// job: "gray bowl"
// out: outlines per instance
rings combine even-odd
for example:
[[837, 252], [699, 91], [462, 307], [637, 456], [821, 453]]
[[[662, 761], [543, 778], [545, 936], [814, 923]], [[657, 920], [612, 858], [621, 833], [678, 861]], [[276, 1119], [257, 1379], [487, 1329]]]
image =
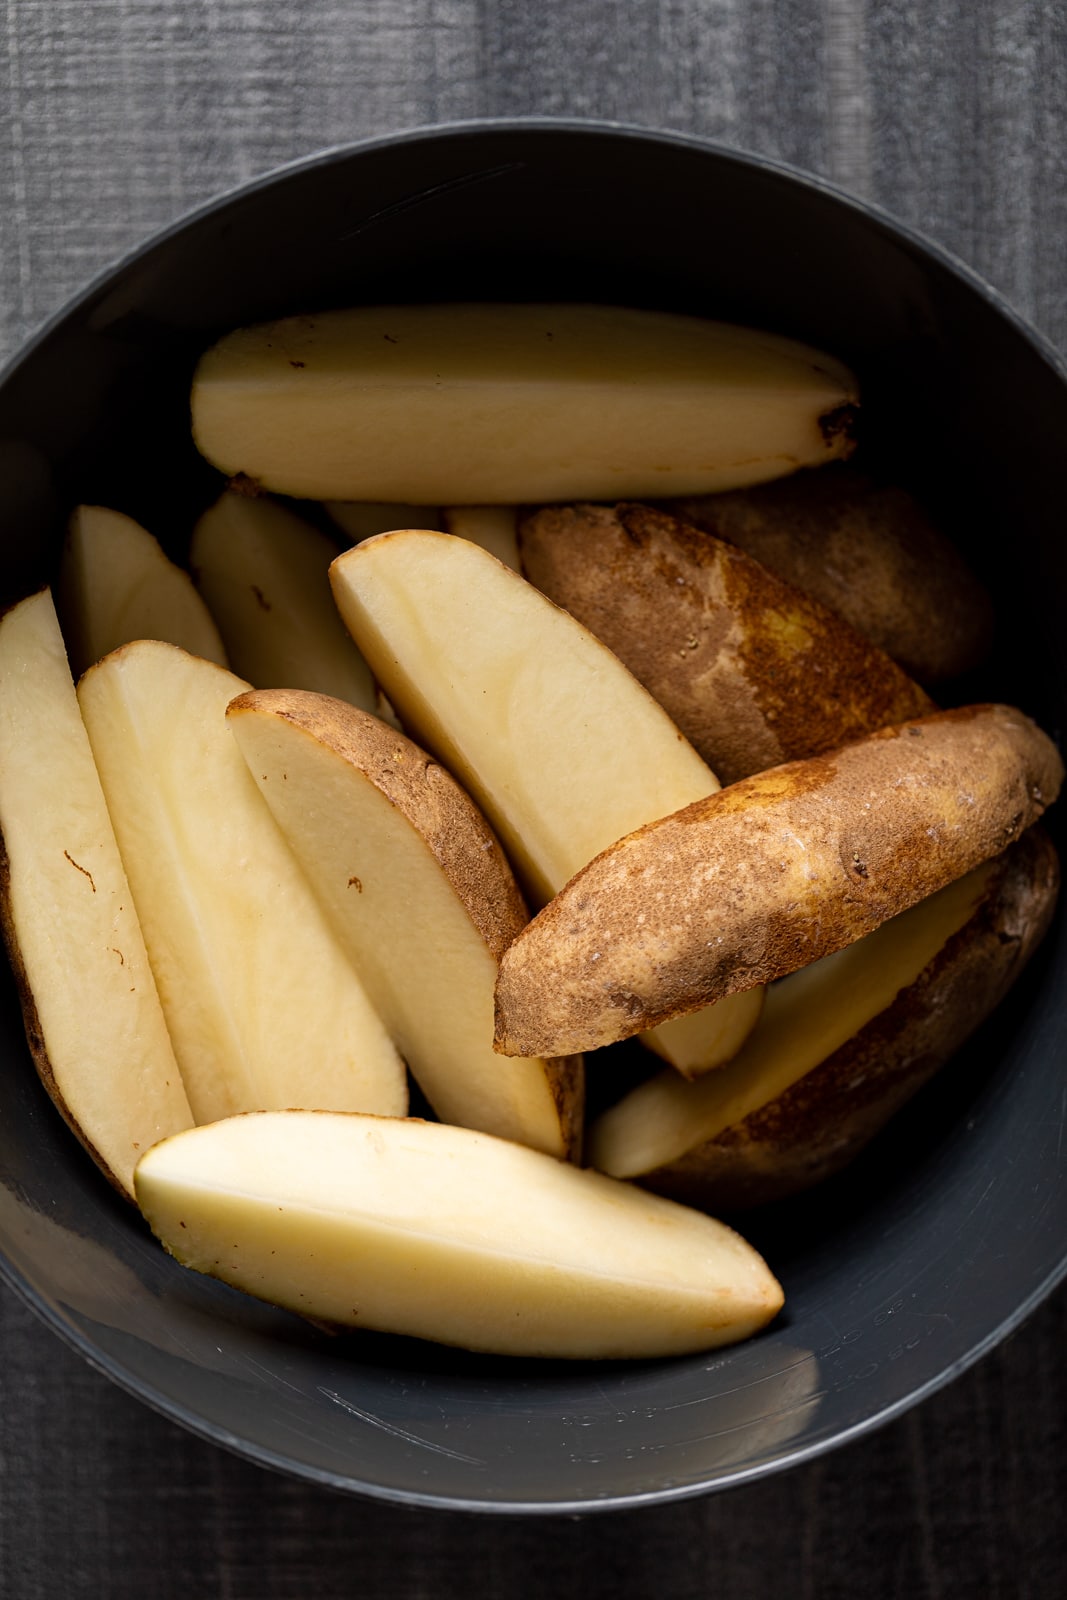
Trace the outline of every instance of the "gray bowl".
[[[298, 309], [384, 299], [500, 298], [593, 299], [685, 310], [772, 328], [826, 347], [856, 367], [866, 390], [867, 448], [928, 499], [996, 591], [1002, 620], [995, 659], [965, 693], [1016, 701], [1054, 733], [1061, 727], [1067, 674], [1061, 616], [1067, 595], [1061, 488], [1067, 385], [1058, 359], [983, 283], [929, 242], [801, 173], [684, 138], [612, 126], [519, 121], [421, 131], [327, 153], [250, 185], [193, 214], [105, 275], [32, 341], [0, 381], [0, 518], [3, 598], [11, 600], [51, 574], [67, 509], [78, 500], [114, 504], [147, 522], [182, 557], [193, 517], [218, 486], [188, 442], [187, 383], [197, 352], [229, 326]], [[1019, 1323], [1063, 1276], [1067, 1262], [1067, 1167], [1062, 1163], [1065, 951], [1058, 926], [1009, 1002], [848, 1173], [803, 1200], [753, 1215], [745, 1225], [785, 1284], [788, 1308], [763, 1337], [713, 1356], [637, 1364], [541, 1364], [479, 1358], [387, 1336], [332, 1337], [173, 1264], [101, 1178], [48, 1103], [30, 1064], [11, 982], [0, 1005], [0, 1247], [4, 1275], [46, 1322], [99, 1369], [175, 1421], [258, 1462], [339, 1488], [404, 1502], [491, 1511], [577, 1511], [688, 1496], [779, 1470], [877, 1426], [955, 1376]]]

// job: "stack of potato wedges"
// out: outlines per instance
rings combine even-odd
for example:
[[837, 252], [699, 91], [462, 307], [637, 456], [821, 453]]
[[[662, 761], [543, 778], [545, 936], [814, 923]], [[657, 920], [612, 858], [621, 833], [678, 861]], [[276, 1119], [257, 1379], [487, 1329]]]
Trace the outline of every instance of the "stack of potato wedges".
[[[315, 1318], [517, 1355], [645, 1356], [705, 1348], [755, 1333], [782, 1305], [782, 1289], [754, 1249], [711, 1216], [786, 1198], [842, 1169], [1000, 1003], [1049, 928], [1059, 884], [1058, 854], [1037, 822], [1059, 793], [1064, 767], [1052, 740], [1018, 707], [954, 702], [954, 684], [990, 657], [995, 617], [981, 582], [910, 494], [855, 465], [859, 382], [841, 361], [777, 335], [619, 307], [474, 306], [364, 307], [239, 330], [204, 355], [192, 386], [193, 437], [228, 482], [190, 534], [187, 573], [132, 518], [98, 506], [74, 511], [55, 585], [0, 618], [0, 824], [5, 842], [4, 925], [33, 1055], [48, 1090], [94, 1157], [180, 1261]], [[635, 1037], [648, 1051], [637, 1085], [612, 1093], [616, 1046]], [[584, 1118], [587, 1074], [604, 1109]]]

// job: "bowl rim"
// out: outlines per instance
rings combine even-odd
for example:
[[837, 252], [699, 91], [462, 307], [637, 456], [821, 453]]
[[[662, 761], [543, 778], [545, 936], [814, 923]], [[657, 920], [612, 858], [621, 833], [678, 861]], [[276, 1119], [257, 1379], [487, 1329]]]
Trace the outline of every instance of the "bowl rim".
[[[723, 143], [699, 134], [610, 119], [539, 115], [508, 117], [480, 117], [421, 124], [326, 146], [237, 182], [193, 206], [97, 270], [79, 291], [46, 316], [0, 367], [1, 390], [67, 320], [85, 308], [118, 277], [193, 226], [245, 198], [260, 194], [281, 182], [379, 150], [445, 138], [460, 139], [486, 133], [570, 134], [621, 138], [710, 155], [730, 164], [776, 177], [827, 198], [933, 262], [962, 282], [999, 314], [1067, 387], [1067, 357], [992, 284], [943, 244], [875, 202], [852, 193], [831, 180], [776, 157]], [[902, 1397], [829, 1436], [788, 1450], [771, 1460], [733, 1470], [711, 1480], [607, 1495], [595, 1499], [497, 1500], [396, 1488], [299, 1462], [209, 1422], [102, 1351], [0, 1252], [0, 1279], [89, 1367], [170, 1422], [233, 1455], [281, 1475], [371, 1500], [424, 1509], [498, 1515], [584, 1515], [674, 1503], [749, 1484], [811, 1462], [882, 1428], [954, 1381], [1019, 1328], [1067, 1277], [1067, 1248], [1062, 1259], [1013, 1311], [953, 1362]]]

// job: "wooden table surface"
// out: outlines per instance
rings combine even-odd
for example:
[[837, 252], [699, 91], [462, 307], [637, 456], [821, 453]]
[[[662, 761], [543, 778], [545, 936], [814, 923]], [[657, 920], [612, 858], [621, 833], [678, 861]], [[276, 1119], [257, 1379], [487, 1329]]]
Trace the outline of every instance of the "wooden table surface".
[[[0, 13], [0, 359], [114, 256], [221, 189], [292, 158], [352, 137], [472, 116], [552, 114], [597, 117], [694, 132], [810, 168], [922, 228], [984, 275], [1063, 350], [1067, 345], [1067, 15], [1061, 0], [306, 0], [282, 7], [259, 0], [12, 0]], [[1009, 1342], [916, 1412], [806, 1468], [729, 1493], [658, 1509], [584, 1519], [483, 1519], [370, 1505], [269, 1474], [183, 1432], [110, 1385], [43, 1329], [9, 1290], [0, 1292], [0, 1594], [13, 1600], [134, 1596], [279, 1600], [539, 1596], [778, 1597], [1054, 1597], [1067, 1592], [1067, 1378], [1067, 1294], [1061, 1290]]]

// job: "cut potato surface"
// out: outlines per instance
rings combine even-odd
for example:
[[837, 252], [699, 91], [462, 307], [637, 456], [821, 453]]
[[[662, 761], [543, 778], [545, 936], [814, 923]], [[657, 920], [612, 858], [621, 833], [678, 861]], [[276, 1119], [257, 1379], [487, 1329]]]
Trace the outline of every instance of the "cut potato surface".
[[497, 1046], [506, 1053], [557, 1053], [595, 1048], [795, 970], [843, 947], [1008, 847], [1056, 799], [1063, 777], [1062, 759], [1049, 739], [1021, 712], [1005, 706], [981, 706], [940, 713], [880, 732], [841, 750], [756, 775], [630, 834], [596, 858], [532, 921], [504, 955], [497, 987]]
[[142, 641], [110, 654], [81, 679], [79, 697], [185, 1086], [198, 1123], [243, 1110], [306, 1106], [403, 1114], [408, 1101], [403, 1063], [312, 895], [311, 889], [250, 776], [225, 720], [226, 704], [249, 686], [233, 674], [166, 644]]
[[673, 1355], [735, 1342], [764, 1326], [783, 1305], [780, 1287], [754, 1249], [724, 1225], [637, 1189], [482, 1133], [415, 1121], [297, 1112], [232, 1118], [157, 1145], [137, 1168], [137, 1198], [152, 1229], [178, 1260], [270, 1302], [336, 1324], [407, 1334], [476, 1350], [509, 1355], [600, 1359]]
[[242, 473], [267, 489], [326, 501], [411, 502], [440, 506], [696, 494], [754, 483], [850, 454], [858, 389], [853, 375], [832, 357], [773, 334], [671, 314], [592, 305], [447, 304], [364, 307], [293, 318], [236, 331], [220, 341], [199, 362], [192, 389], [193, 436], [203, 455], [228, 475]]
[[590, 1132], [590, 1161], [615, 1176], [637, 1178], [664, 1193], [710, 1209], [732, 1209], [783, 1197], [820, 1181], [849, 1161], [900, 1106], [944, 1063], [1002, 1000], [1049, 926], [1060, 880], [1056, 851], [1038, 827], [999, 857], [889, 921], [868, 936], [769, 987], [762, 1020], [732, 1063], [700, 1084], [683, 1085], [674, 1072], [660, 1073], [601, 1116]]
[[[381, 536], [347, 552], [332, 565], [331, 578], [341, 614], [405, 726], [449, 768], [471, 793], [498, 833], [532, 901], [542, 905], [602, 849], [635, 828], [716, 790], [719, 782], [651, 696], [591, 633], [485, 550], [447, 534], [405, 530]], [[738, 1013], [729, 1005], [708, 1016], [701, 1048], [695, 1020], [686, 1034], [686, 1070], [718, 1065], [737, 1045]], [[743, 1014], [754, 1021], [750, 1001]]]
[[132, 1196], [134, 1167], [141, 1153], [158, 1140], [191, 1124], [192, 1117], [148, 962], [144, 941], [79, 709], [51, 596], [44, 591], [19, 603], [0, 618], [0, 826], [3, 836], [0, 894], [4, 933], [19, 985], [28, 1042], [40, 1076], [64, 1116], [116, 1187]]
[[441, 515], [437, 507], [402, 504], [331, 501], [324, 504], [324, 509], [352, 544], [385, 532], [412, 527], [441, 531]]
[[582, 1101], [581, 1062], [505, 1061], [493, 1051], [493, 995], [499, 956], [529, 919], [503, 852], [478, 809], [450, 775], [408, 739], [371, 716], [325, 696], [283, 690], [243, 695], [230, 704], [227, 719], [252, 774], [384, 1022], [441, 1120], [503, 1136], [562, 1157], [579, 1151]]
[[518, 516], [517, 508], [508, 506], [460, 506], [443, 508], [442, 515], [444, 531], [479, 545], [514, 570], [521, 571], [517, 532]]
[[329, 588], [329, 565], [339, 552], [337, 544], [287, 508], [265, 497], [251, 497], [228, 489], [199, 520], [193, 534], [190, 557], [198, 585], [222, 631], [233, 671], [261, 688], [290, 687], [332, 694], [370, 711], [376, 708], [375, 688], [370, 672], [341, 622]]
[[97, 506], [78, 506], [70, 518], [56, 590], [56, 601], [75, 676], [116, 647], [140, 638], [162, 639], [221, 665], [228, 663], [220, 631], [188, 574], [167, 558], [157, 540], [134, 520], [120, 512]]
[[895, 662], [834, 613], [775, 576], [742, 551], [666, 513], [647, 506], [622, 504], [613, 508], [584, 505], [545, 508], [523, 518], [521, 530], [522, 567], [531, 581], [603, 640], [656, 699], [725, 784], [765, 769], [832, 749], [881, 727], [920, 716], [936, 709], [927, 695]]

